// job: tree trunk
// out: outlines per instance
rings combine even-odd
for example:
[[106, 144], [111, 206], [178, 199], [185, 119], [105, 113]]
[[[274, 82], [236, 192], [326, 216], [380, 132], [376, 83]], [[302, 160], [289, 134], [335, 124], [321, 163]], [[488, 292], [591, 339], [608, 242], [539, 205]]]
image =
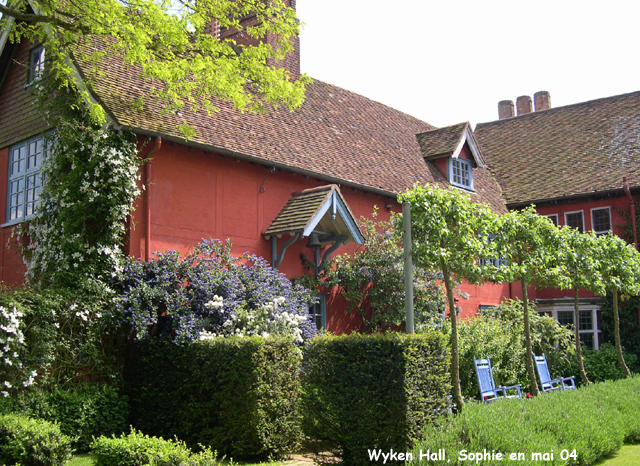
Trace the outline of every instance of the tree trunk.
[[523, 280], [521, 283], [522, 287], [523, 299], [524, 321], [525, 351], [527, 373], [530, 380], [530, 389], [533, 396], [539, 395], [539, 391], [535, 374], [532, 345], [531, 340], [531, 335], [529, 318], [528, 299], [527, 285]]
[[621, 345], [619, 316], [618, 309], [618, 291], [614, 289], [612, 290], [613, 296], [613, 303], [614, 325], [614, 335], [615, 345], [618, 361], [622, 370], [626, 377], [630, 377], [631, 373], [625, 362], [623, 357]]
[[585, 385], [590, 384], [584, 366], [582, 354], [581, 350], [581, 346], [579, 328], [579, 292], [578, 288], [574, 288], [574, 324], [575, 334], [576, 356], [579, 368], [580, 377]]
[[461, 391], [459, 365], [459, 350], [458, 339], [457, 316], [453, 292], [453, 285], [449, 269], [443, 262], [441, 264], [449, 306], [451, 325], [451, 373], [453, 389], [454, 401], [459, 412], [461, 412], [464, 402]]

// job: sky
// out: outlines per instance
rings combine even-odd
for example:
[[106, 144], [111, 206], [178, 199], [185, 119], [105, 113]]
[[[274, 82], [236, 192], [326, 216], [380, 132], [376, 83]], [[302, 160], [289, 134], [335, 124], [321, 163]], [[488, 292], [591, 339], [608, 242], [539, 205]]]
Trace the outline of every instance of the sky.
[[301, 36], [301, 69], [309, 76], [344, 88], [385, 104], [439, 127], [466, 121], [474, 124], [498, 119], [497, 105], [500, 100], [511, 100], [543, 90], [550, 92], [552, 108], [640, 90], [640, 0], [581, 1], [567, 0], [485, 0], [465, 1], [395, 0], [297, 0], [298, 17], [305, 24]]

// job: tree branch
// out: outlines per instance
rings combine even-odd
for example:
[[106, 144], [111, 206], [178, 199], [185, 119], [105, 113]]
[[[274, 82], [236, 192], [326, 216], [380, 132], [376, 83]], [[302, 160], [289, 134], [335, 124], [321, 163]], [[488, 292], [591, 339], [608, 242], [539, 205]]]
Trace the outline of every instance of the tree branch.
[[[33, 23], [44, 23], [54, 25], [63, 29], [75, 32], [80, 32], [84, 34], [90, 34], [90, 30], [82, 26], [74, 26], [73, 23], [67, 22], [55, 17], [22, 12], [5, 6], [0, 3], [0, 12], [5, 16], [13, 17], [15, 20]], [[69, 19], [74, 19], [70, 15], [64, 15], [69, 17]]]

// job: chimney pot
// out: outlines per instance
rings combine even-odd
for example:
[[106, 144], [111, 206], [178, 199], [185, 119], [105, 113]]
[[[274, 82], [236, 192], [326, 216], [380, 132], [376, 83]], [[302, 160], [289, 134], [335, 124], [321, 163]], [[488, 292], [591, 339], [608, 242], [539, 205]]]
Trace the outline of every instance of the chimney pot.
[[498, 111], [500, 120], [514, 117], [515, 116], [514, 109], [514, 102], [511, 100], [503, 100], [498, 103]]
[[517, 114], [518, 116], [530, 113], [532, 112], [532, 100], [530, 96], [525, 95], [517, 98], [516, 104], [517, 110]]
[[549, 109], [551, 108], [550, 95], [549, 91], [539, 91], [534, 94], [534, 103], [536, 112]]

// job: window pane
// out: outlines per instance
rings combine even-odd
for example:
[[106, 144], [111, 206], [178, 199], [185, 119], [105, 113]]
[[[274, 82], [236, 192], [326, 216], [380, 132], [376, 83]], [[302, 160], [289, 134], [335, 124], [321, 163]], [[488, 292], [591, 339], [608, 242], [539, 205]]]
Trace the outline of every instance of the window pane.
[[462, 159], [452, 159], [452, 183], [460, 185], [466, 187], [471, 187], [471, 166], [469, 161]]
[[573, 326], [574, 321], [573, 320], [573, 312], [571, 311], [558, 311], [558, 320], [561, 325], [568, 326]]
[[571, 213], [565, 214], [566, 224], [571, 227], [577, 229], [581, 232], [584, 232], [584, 228], [583, 213], [581, 212]]
[[12, 151], [12, 160], [11, 175], [15, 175], [19, 173], [24, 170], [24, 162], [26, 155], [26, 147], [24, 145]]
[[556, 215], [547, 215], [546, 217], [551, 220], [552, 223], [556, 226], [558, 226], [558, 216]]
[[313, 304], [309, 307], [309, 313], [313, 321], [318, 329], [322, 329], [326, 327], [326, 296], [322, 295], [316, 295], [317, 302]]
[[594, 337], [593, 333], [589, 332], [587, 333], [580, 333], [580, 335], [581, 343], [585, 346], [590, 349], [592, 349], [594, 344]]
[[45, 152], [45, 139], [41, 136], [28, 140], [10, 149], [11, 158], [9, 167], [10, 171], [8, 183], [8, 202], [6, 219], [9, 221], [20, 220], [35, 213], [40, 197], [42, 183], [39, 171]]
[[582, 330], [593, 330], [592, 315], [591, 311], [582, 311], [580, 312], [579, 323], [579, 329]]
[[28, 82], [30, 83], [40, 78], [44, 70], [44, 51], [45, 51], [43, 46], [38, 46], [30, 51], [30, 67], [29, 71]]
[[610, 210], [607, 208], [603, 209], [592, 210], [592, 216], [593, 230], [597, 233], [605, 233], [611, 230], [611, 223]]

